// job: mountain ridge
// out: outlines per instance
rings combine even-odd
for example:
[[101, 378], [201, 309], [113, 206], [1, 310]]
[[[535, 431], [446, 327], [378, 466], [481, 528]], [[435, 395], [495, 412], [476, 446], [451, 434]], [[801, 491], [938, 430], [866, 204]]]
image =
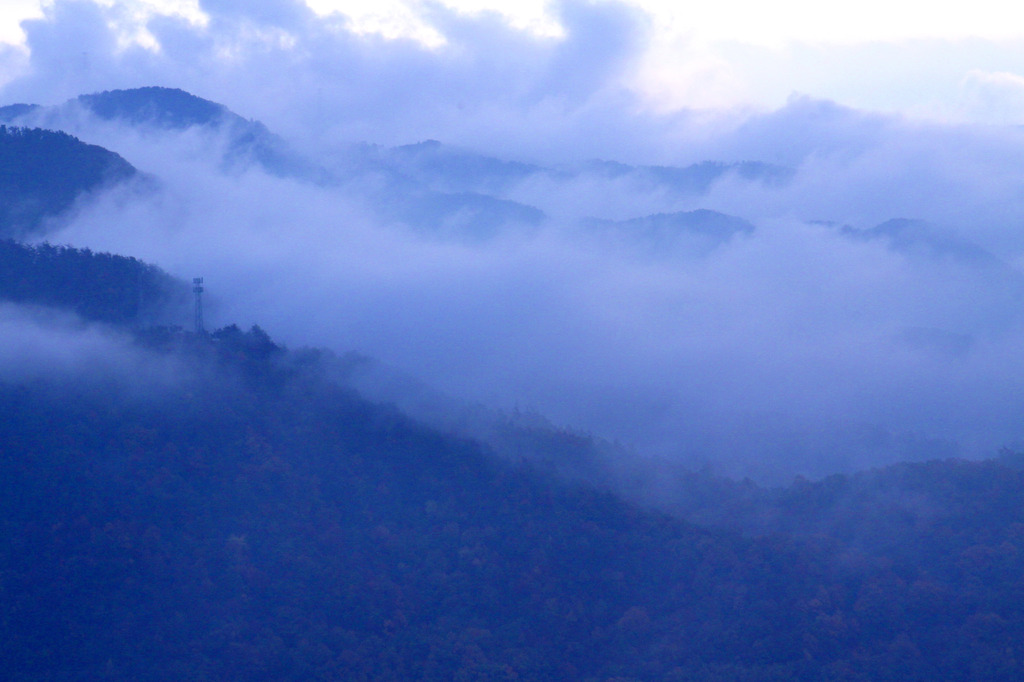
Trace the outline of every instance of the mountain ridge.
[[98, 146], [87, 144], [68, 133], [0, 125], [0, 236], [22, 237], [41, 232], [44, 220], [55, 218], [69, 211], [79, 198], [91, 192], [138, 177], [138, 171], [118, 154]]

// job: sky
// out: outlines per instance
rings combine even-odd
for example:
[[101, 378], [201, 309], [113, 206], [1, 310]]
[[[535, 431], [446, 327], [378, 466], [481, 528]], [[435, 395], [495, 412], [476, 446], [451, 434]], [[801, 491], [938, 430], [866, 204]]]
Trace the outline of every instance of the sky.
[[[41, 7], [27, 1], [8, 14], [0, 56], [0, 100], [58, 106], [35, 123], [60, 128], [117, 152], [158, 182], [159, 191], [122, 188], [89, 199], [55, 228], [51, 240], [143, 258], [184, 279], [206, 277], [209, 325], [257, 323], [290, 347], [310, 344], [365, 353], [454, 397], [509, 411], [535, 411], [560, 424], [622, 443], [633, 452], [754, 475], [822, 474], [910, 457], [989, 454], [1024, 443], [1020, 406], [1024, 397], [1024, 229], [1024, 35], [1024, 23], [990, 2], [972, 3], [970, 17], [951, 4], [863, 3], [823, 11], [821, 3], [714, 3], [661, 5], [577, 0], [514, 11], [482, 4], [392, 3], [373, 16], [352, 3], [229, 0], [153, 1], [59, 0]], [[151, 85], [181, 88], [262, 123], [333, 181], [281, 175], [224, 160], [230, 141], [214, 130], [159, 131], [96, 120], [64, 102], [80, 94]], [[700, 191], [673, 183], [659, 167], [709, 162], [766, 164], [784, 179], [774, 183], [729, 171]], [[697, 228], [661, 228], [665, 217], [710, 210], [747, 222], [749, 229], [710, 245]], [[391, 147], [433, 139], [470, 159], [412, 171]], [[474, 233], [466, 192], [484, 195], [496, 218], [484, 234]], [[504, 175], [472, 154], [529, 164]]]
[[[869, 0], [857, 3], [826, 3], [792, 0], [767, 3], [748, 0], [725, 0], [716, 3], [657, 0], [628, 0], [620, 4], [637, 12], [630, 20], [642, 24], [643, 37], [621, 77], [643, 106], [662, 113], [679, 109], [776, 108], [795, 94], [828, 99], [851, 107], [906, 114], [920, 118], [1005, 124], [1019, 121], [1024, 114], [1024, 8], [994, 0], [969, 3]], [[306, 0], [307, 5], [327, 23], [362, 35], [414, 40], [436, 49], [453, 44], [447, 11], [466, 17], [491, 16], [541, 40], [564, 37], [563, 5], [542, 1], [456, 0], [418, 1]], [[207, 28], [210, 16], [232, 3], [208, 0], [101, 0], [107, 22], [117, 24], [122, 48], [134, 43], [158, 50], [158, 42], [145, 24], [163, 17], [175, 17]], [[0, 23], [0, 41], [24, 47], [26, 38], [20, 22], [53, 10], [52, 0], [6, 0]], [[10, 57], [0, 69], [0, 82], [14, 78], [26, 63]]]

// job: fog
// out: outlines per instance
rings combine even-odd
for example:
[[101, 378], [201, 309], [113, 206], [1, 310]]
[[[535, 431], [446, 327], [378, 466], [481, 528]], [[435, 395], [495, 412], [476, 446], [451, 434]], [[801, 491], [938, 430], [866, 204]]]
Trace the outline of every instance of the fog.
[[62, 392], [67, 400], [76, 391], [112, 391], [122, 397], [145, 401], [165, 395], [168, 390], [182, 388], [185, 374], [178, 360], [169, 356], [149, 352], [137, 345], [126, 335], [99, 324], [89, 324], [70, 314], [43, 308], [3, 303], [0, 308], [0, 381], [51, 387]]
[[[183, 278], [204, 276], [208, 293], [207, 326], [256, 323], [290, 346], [316, 345], [371, 355], [457, 398], [504, 410], [534, 410], [556, 423], [620, 442], [635, 454], [766, 479], [866, 467], [907, 458], [987, 455], [1022, 441], [1024, 203], [1024, 133], [1016, 127], [929, 124], [798, 95], [777, 111], [649, 113], [624, 82], [646, 32], [644, 16], [615, 4], [564, 3], [565, 40], [521, 34], [492, 16], [465, 17], [436, 9], [435, 23], [450, 42], [439, 48], [348, 34], [339, 18], [320, 19], [302, 7], [284, 0], [273, 3], [201, 2], [210, 19], [206, 27], [161, 17], [147, 26], [161, 49], [120, 44], [103, 5], [57, 1], [45, 19], [27, 23], [32, 68], [0, 93], [4, 100], [57, 104], [77, 94], [147, 84], [182, 88], [265, 123], [334, 179], [286, 177], [258, 165], [225, 165], [226, 133], [201, 129], [170, 131], [100, 121], [68, 108], [47, 122], [119, 153], [158, 184], [122, 186], [83, 203], [49, 240], [139, 257]], [[763, 162], [787, 171], [782, 181], [726, 170], [705, 189], [674, 184], [646, 166], [684, 166], [706, 160]], [[695, 243], [696, 228], [630, 220], [701, 210], [740, 217], [754, 228]], [[399, 169], [388, 146], [437, 139], [458, 158], [445, 171]], [[502, 203], [469, 208], [458, 194], [442, 194], [462, 168], [494, 198], [540, 209], [545, 218], [528, 222]], [[473, 153], [536, 164], [486, 181], [469, 166]], [[425, 197], [441, 208], [435, 217], [418, 211]], [[631, 163], [611, 172], [593, 158]]]

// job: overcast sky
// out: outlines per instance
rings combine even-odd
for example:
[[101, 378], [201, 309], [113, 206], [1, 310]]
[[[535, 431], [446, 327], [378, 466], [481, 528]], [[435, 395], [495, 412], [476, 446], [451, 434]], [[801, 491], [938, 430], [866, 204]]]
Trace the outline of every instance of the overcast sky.
[[[620, 76], [644, 105], [661, 112], [682, 108], [780, 107], [793, 93], [832, 100], [848, 106], [944, 120], [1014, 123], [1024, 118], [1024, 7], [995, 0], [960, 3], [913, 0], [865, 0], [861, 2], [827, 3], [804, 0], [691, 2], [664, 0], [629, 0], [621, 5], [638, 9], [643, 36]], [[493, 11], [504, 22], [541, 39], [565, 35], [564, 8], [541, 0], [440, 0], [436, 2], [393, 0], [306, 0], [327, 25], [367, 35], [411, 38], [441, 50], [457, 30], [438, 8], [453, 8], [465, 17]], [[157, 51], [160, 42], [145, 25], [159, 15], [176, 16], [215, 32], [209, 16], [223, 14], [232, 3], [221, 0], [102, 0], [106, 21], [118, 25], [122, 48], [135, 41]], [[0, 20], [0, 40], [24, 46], [25, 36], [19, 25], [23, 19], [42, 16], [47, 0], [5, 0]], [[10, 53], [0, 67], [0, 82], [12, 79], [28, 67], [26, 61]], [[266, 8], [283, 4], [259, 2], [258, 22], [264, 31], [273, 20]], [[295, 29], [278, 23], [283, 40]]]

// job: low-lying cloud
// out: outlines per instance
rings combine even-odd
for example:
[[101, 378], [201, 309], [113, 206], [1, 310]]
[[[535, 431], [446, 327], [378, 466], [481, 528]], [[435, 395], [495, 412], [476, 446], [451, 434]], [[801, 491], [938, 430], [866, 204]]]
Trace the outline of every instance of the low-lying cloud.
[[[152, 195], [110, 193], [84, 209], [56, 239], [127, 253], [158, 263], [183, 277], [205, 275], [210, 295], [210, 323], [257, 323], [292, 346], [313, 344], [366, 353], [421, 377], [446, 393], [502, 408], [535, 410], [557, 421], [633, 446], [638, 452], [758, 472], [824, 471], [909, 456], [982, 454], [1016, 441], [1022, 317], [1016, 306], [1024, 281], [1010, 260], [975, 246], [973, 230], [918, 223], [883, 225], [812, 222], [804, 216], [833, 217], [812, 190], [799, 202], [801, 183], [821, 188], [824, 179], [801, 177], [822, 167], [807, 163], [788, 186], [772, 188], [726, 174], [707, 196], [675, 197], [656, 191], [620, 199], [613, 211], [594, 210], [616, 183], [595, 184], [593, 205], [582, 199], [585, 176], [548, 174], [542, 182], [525, 180], [509, 194], [544, 208], [552, 216], [539, 227], [508, 224], [490, 240], [462, 240], [391, 221], [360, 191], [365, 180], [329, 187], [262, 173], [222, 174], [214, 158], [203, 158], [191, 131], [173, 137], [135, 138], [128, 160], [158, 175], [163, 189]], [[631, 197], [637, 214], [709, 204], [741, 214], [756, 226], [705, 252], [637, 249], [594, 233], [583, 219], [595, 214], [625, 219]], [[852, 182], [857, 175], [833, 159], [835, 182]], [[746, 195], [769, 197], [787, 206], [783, 212], [766, 201], [760, 214]], [[576, 202], [565, 202], [558, 183], [574, 188]]]
[[[209, 293], [208, 324], [259, 324], [285, 343], [360, 351], [408, 371], [451, 395], [504, 409], [536, 410], [555, 421], [625, 443], [638, 453], [768, 477], [867, 466], [906, 457], [986, 454], [1020, 442], [1024, 328], [1021, 304], [1024, 134], [1014, 128], [929, 125], [799, 97], [778, 111], [744, 117], [638, 114], [616, 78], [634, 54], [644, 23], [620, 6], [566, 5], [567, 42], [519, 34], [493, 18], [448, 17], [449, 51], [351, 36], [301, 10], [255, 17], [239, 5], [204, 5], [212, 20], [206, 28], [168, 19], [150, 27], [164, 48], [160, 53], [120, 51], [104, 42], [95, 5], [60, 2], [48, 19], [28, 27], [36, 72], [7, 88], [5, 98], [51, 101], [83, 91], [154, 83], [184, 87], [266, 121], [339, 179], [329, 182], [277, 177], [257, 167], [224, 169], [221, 140], [209, 131], [147, 132], [81, 118], [72, 132], [116, 151], [161, 184], [156, 192], [124, 187], [85, 204], [53, 240], [141, 257], [185, 278], [204, 275]], [[412, 143], [429, 137], [498, 156], [539, 162], [543, 167], [494, 185], [495, 197], [538, 208], [546, 217], [536, 225], [507, 220], [485, 238], [429, 229], [394, 208], [424, 184], [402, 184], [346, 146], [349, 142]], [[632, 219], [705, 210], [738, 217], [754, 226], [716, 239], [713, 248], [636, 248], [593, 230], [594, 218], [628, 236]], [[587, 162], [595, 158], [649, 164], [760, 161], [789, 171], [782, 182], [726, 171], [704, 191], [685, 191], [631, 165], [615, 171]], [[89, 70], [82, 86], [53, 79], [58, 54], [34, 49], [77, 27], [92, 31], [106, 69]], [[235, 43], [244, 23], [262, 38], [265, 50]], [[275, 25], [301, 47], [292, 51], [267, 28]], [[213, 59], [212, 77], [198, 74]]]
[[44, 308], [0, 303], [0, 381], [23, 384], [76, 386], [88, 389], [113, 390], [122, 395], [138, 398], [158, 396], [168, 389], [181, 386], [183, 374], [178, 359], [149, 352], [134, 344], [132, 339], [103, 325], [87, 323], [73, 315]]

